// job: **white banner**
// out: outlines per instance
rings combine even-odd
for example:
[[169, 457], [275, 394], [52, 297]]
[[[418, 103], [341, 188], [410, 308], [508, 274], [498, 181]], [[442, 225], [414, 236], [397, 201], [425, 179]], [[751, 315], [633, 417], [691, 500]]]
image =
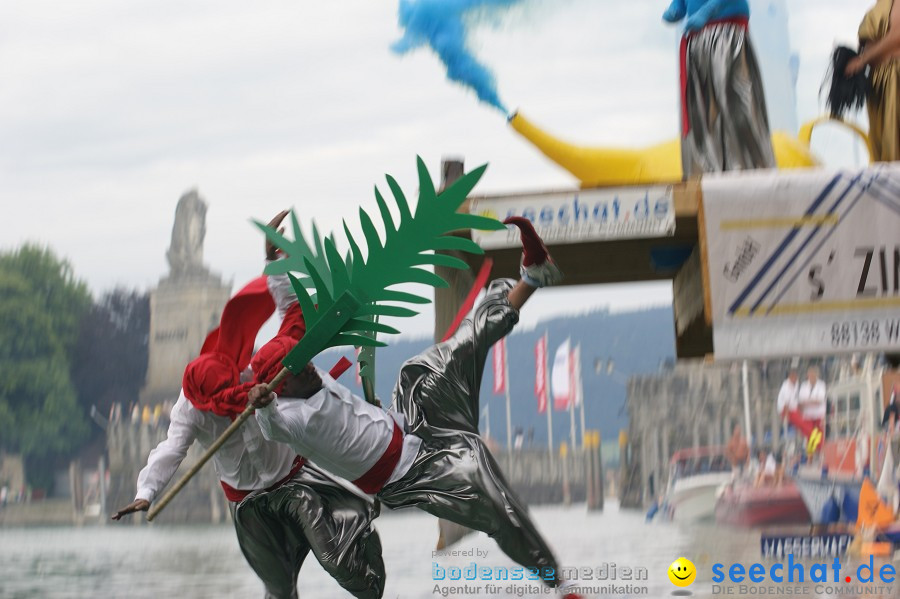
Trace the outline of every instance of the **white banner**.
[[[547, 244], [576, 243], [595, 240], [660, 237], [674, 235], [675, 215], [672, 186], [667, 186], [590, 189], [555, 193], [473, 198], [470, 208], [471, 213], [491, 216], [503, 220], [510, 216], [523, 216], [529, 219]], [[473, 239], [485, 249], [510, 248], [520, 246], [518, 228], [511, 227], [504, 231], [472, 231]]]
[[883, 164], [858, 172], [817, 170], [773, 173], [740, 173], [702, 179], [715, 354], [717, 359], [788, 356], [865, 351], [900, 351], [900, 166]]

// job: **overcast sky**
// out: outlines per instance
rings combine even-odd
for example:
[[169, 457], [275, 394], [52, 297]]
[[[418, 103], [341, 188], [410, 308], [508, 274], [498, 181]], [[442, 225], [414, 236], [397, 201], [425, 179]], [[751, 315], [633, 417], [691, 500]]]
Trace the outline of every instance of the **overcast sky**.
[[[260, 269], [262, 236], [247, 223], [251, 217], [265, 220], [284, 207], [294, 206], [303, 218], [316, 220], [324, 231], [336, 228], [342, 216], [355, 221], [356, 206], [375, 207], [371, 187], [389, 172], [414, 196], [416, 155], [421, 154], [437, 178], [442, 155], [463, 156], [470, 168], [488, 161], [490, 166], [477, 191], [484, 193], [574, 187], [573, 179], [521, 140], [494, 109], [479, 104], [471, 93], [445, 81], [442, 67], [428, 50], [398, 58], [388, 46], [401, 35], [396, 22], [396, 0], [281, 1], [85, 1], [5, 0], [0, 6], [0, 249], [7, 250], [29, 240], [47, 244], [70, 261], [96, 294], [118, 285], [148, 289], [167, 271], [166, 253], [178, 196], [195, 186], [209, 204], [204, 262], [237, 285]], [[559, 136], [595, 145], [640, 146], [673, 137], [677, 131], [677, 32], [659, 19], [668, 2], [595, 0], [536, 0], [498, 27], [479, 30], [473, 42], [481, 58], [495, 70], [502, 99]], [[792, 45], [801, 60], [797, 107], [801, 122], [820, 113], [818, 90], [834, 40], [852, 42], [860, 19], [873, 0], [788, 0]], [[550, 314], [609, 305], [615, 310], [670, 301], [669, 283], [559, 290], [537, 295], [527, 314], [526, 325]], [[431, 330], [429, 314], [406, 328], [414, 333]]]

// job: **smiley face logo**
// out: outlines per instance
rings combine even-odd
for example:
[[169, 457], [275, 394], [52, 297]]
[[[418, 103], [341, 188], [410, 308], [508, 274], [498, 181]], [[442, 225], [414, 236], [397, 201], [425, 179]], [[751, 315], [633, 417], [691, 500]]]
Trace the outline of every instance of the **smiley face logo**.
[[693, 563], [684, 557], [680, 557], [672, 563], [668, 569], [668, 576], [673, 585], [681, 587], [686, 587], [692, 584], [696, 577], [696, 569]]

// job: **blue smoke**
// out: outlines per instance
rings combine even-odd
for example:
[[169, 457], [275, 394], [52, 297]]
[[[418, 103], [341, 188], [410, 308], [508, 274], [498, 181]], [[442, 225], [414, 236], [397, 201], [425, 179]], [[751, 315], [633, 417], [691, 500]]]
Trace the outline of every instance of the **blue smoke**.
[[524, 0], [400, 0], [398, 13], [400, 26], [404, 29], [404, 36], [390, 47], [395, 53], [403, 54], [425, 45], [432, 48], [446, 67], [448, 78], [474, 90], [480, 100], [507, 114], [506, 109], [498, 96], [494, 74], [474, 56], [468, 47], [469, 27], [488, 17], [487, 11], [491, 9], [502, 10], [519, 4]]

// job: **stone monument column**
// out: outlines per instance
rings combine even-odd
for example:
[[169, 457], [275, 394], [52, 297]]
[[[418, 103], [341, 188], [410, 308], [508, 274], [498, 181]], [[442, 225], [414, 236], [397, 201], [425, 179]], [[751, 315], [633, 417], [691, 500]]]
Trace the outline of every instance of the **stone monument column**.
[[140, 402], [144, 405], [177, 399], [185, 366], [198, 355], [206, 335], [217, 326], [224, 306], [230, 296], [231, 285], [223, 283], [219, 275], [210, 272], [203, 262], [203, 246], [207, 205], [196, 190], [191, 190], [180, 197], [177, 205], [170, 246], [166, 253], [170, 269], [150, 295], [149, 358], [145, 386], [140, 395]]

